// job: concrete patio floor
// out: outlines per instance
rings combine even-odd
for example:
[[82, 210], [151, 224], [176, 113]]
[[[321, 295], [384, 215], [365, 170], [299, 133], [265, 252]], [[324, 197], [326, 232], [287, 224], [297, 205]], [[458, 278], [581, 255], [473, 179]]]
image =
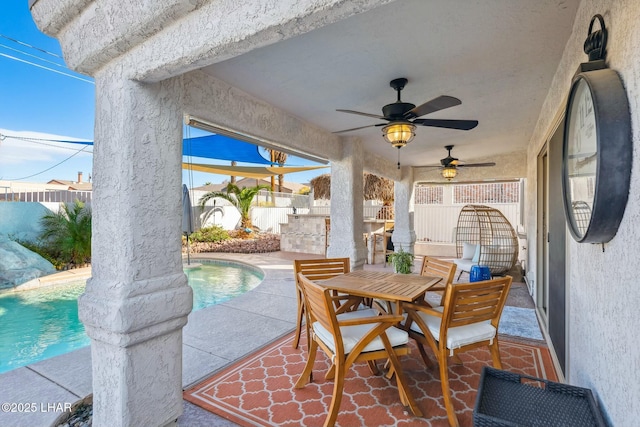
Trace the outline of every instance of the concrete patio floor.
[[[188, 323], [183, 330], [183, 388], [187, 388], [255, 350], [290, 332], [295, 328], [296, 298], [292, 264], [292, 259], [315, 258], [319, 255], [281, 252], [259, 254], [232, 254], [212, 253], [192, 255], [192, 259], [225, 259], [247, 263], [262, 269], [265, 274], [263, 282], [251, 291], [224, 303], [205, 308], [190, 314]], [[72, 352], [16, 369], [0, 375], [0, 402], [35, 403], [38, 409], [34, 412], [0, 412], [0, 424], [4, 427], [49, 427], [61, 413], [54, 410], [45, 410], [49, 404], [74, 403], [92, 393], [91, 376], [91, 358], [90, 347]], [[184, 413], [178, 420], [179, 425], [191, 427], [204, 426], [235, 426], [236, 424], [184, 401]], [[533, 304], [524, 284], [514, 284], [507, 305], [532, 308]], [[382, 262], [375, 265], [365, 265], [365, 269], [384, 269]], [[219, 325], [233, 325], [232, 328]]]

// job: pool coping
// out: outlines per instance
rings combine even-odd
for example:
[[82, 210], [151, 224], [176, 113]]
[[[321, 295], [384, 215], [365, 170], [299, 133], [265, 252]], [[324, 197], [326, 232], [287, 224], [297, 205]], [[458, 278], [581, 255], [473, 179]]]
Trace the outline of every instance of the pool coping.
[[[277, 252], [252, 254], [220, 253], [199, 253], [197, 259], [211, 259], [232, 261], [260, 269], [264, 276], [260, 284], [246, 293], [228, 301], [192, 312], [183, 331], [183, 388], [187, 388], [264, 345], [292, 331], [295, 327], [296, 299], [292, 260], [299, 258], [317, 258], [319, 255]], [[91, 347], [80, 349], [0, 374], [0, 402], [19, 403], [33, 403], [39, 411], [16, 413], [0, 413], [0, 425], [8, 427], [31, 426], [50, 426], [61, 412], [42, 410], [52, 403], [74, 403], [92, 393], [91, 374]], [[185, 417], [205, 418], [216, 425], [234, 425], [212, 414], [190, 407], [185, 403]], [[63, 272], [54, 280], [61, 281], [81, 277], [77, 273], [68, 275]], [[235, 328], [220, 328], [219, 324], [232, 324]]]

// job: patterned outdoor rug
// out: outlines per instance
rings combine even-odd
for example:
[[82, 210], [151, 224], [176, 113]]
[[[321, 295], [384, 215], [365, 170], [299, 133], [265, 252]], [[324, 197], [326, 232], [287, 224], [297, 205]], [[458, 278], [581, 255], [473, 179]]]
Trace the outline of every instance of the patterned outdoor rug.
[[[292, 335], [287, 335], [184, 392], [184, 399], [243, 426], [321, 426], [325, 420], [333, 389], [333, 382], [323, 379], [330, 363], [320, 348], [314, 368], [314, 381], [301, 390], [293, 387], [304, 367], [306, 359], [306, 344], [303, 337], [299, 350], [291, 347]], [[417, 418], [403, 407], [399, 400], [395, 379], [388, 380], [383, 376], [372, 375], [365, 363], [354, 365], [347, 375], [344, 393], [336, 425], [352, 427], [397, 426], [448, 426], [437, 366], [426, 368], [413, 341], [411, 354], [400, 359], [414, 396], [425, 417]], [[460, 355], [464, 364], [450, 367], [450, 383], [453, 393], [455, 409], [461, 426], [471, 426], [473, 410], [482, 367], [492, 363], [488, 350], [478, 349]], [[506, 337], [501, 337], [500, 345], [503, 369], [557, 381], [550, 355], [544, 343], [527, 342], [526, 340], [508, 341]]]

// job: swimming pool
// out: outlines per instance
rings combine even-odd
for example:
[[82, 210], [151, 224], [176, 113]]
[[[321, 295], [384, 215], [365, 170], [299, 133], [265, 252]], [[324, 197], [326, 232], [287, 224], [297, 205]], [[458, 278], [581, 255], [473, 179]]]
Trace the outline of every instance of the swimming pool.
[[[84, 291], [85, 281], [51, 286], [19, 292], [0, 294], [0, 373], [68, 352], [89, 345], [90, 341], [84, 331], [84, 327], [78, 318], [77, 299]], [[222, 303], [244, 293], [257, 286], [262, 281], [263, 276], [259, 269], [239, 263], [213, 260], [192, 260], [202, 266], [184, 270], [193, 289], [194, 299], [193, 311], [209, 306]]]

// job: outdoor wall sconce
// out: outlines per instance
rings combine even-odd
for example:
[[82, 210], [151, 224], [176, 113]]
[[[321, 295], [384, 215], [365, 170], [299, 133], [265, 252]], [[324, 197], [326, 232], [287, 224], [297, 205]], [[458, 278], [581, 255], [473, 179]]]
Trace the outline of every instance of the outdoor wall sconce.
[[[583, 243], [607, 243], [616, 235], [628, 200], [632, 155], [631, 122], [627, 96], [621, 80], [617, 72], [608, 68], [605, 61], [607, 34], [603, 18], [599, 13], [591, 19], [587, 38], [584, 43], [584, 50], [590, 61], [580, 64], [573, 78], [566, 106], [563, 145], [562, 185], [566, 220], [574, 240]], [[596, 18], [599, 22], [600, 30], [591, 32]]]

